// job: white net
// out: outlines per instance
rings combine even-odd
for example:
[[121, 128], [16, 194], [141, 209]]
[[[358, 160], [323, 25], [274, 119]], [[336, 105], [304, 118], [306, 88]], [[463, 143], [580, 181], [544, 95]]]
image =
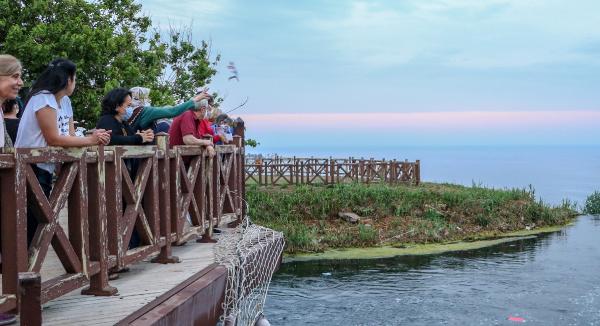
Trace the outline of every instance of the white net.
[[262, 314], [267, 292], [272, 276], [279, 264], [284, 245], [284, 238], [282, 233], [251, 223], [247, 216], [244, 221], [237, 227], [220, 235], [219, 240], [215, 247], [216, 262], [227, 267], [228, 271], [227, 285], [223, 307], [224, 312], [221, 318], [222, 325], [252, 326]]

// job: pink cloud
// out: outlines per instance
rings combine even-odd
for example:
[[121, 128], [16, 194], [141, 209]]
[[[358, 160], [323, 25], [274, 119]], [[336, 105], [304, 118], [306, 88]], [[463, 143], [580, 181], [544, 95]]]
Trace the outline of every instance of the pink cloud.
[[497, 112], [472, 111], [464, 112], [422, 112], [400, 113], [329, 113], [315, 114], [293, 113], [271, 114], [250, 114], [242, 116], [247, 126], [253, 129], [257, 128], [270, 130], [319, 129], [327, 128], [340, 130], [362, 128], [385, 128], [420, 131], [425, 130], [497, 130], [551, 129], [556, 128], [565, 129], [594, 127], [600, 119], [600, 111], [535, 111], [513, 112], [507, 111]]

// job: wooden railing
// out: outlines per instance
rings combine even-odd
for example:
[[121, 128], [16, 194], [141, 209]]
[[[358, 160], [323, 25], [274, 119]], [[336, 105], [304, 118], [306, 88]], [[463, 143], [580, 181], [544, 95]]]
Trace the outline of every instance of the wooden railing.
[[346, 159], [296, 158], [277, 158], [246, 160], [244, 169], [246, 182], [261, 185], [289, 185], [312, 184], [332, 184], [350, 182], [366, 183], [411, 184], [418, 185], [420, 181], [420, 160], [414, 162], [391, 160], [358, 159], [350, 158]]
[[[167, 135], [156, 135], [157, 146], [125, 146], [66, 149], [61, 148], [17, 149], [13, 152], [0, 154], [0, 205], [2, 260], [2, 292], [0, 296], [0, 312], [18, 311], [24, 302], [36, 302], [34, 298], [21, 298], [19, 293], [35, 293], [36, 287], [31, 285], [32, 276], [27, 272], [40, 273], [51, 245], [66, 273], [52, 279], [42, 279], [38, 301], [42, 304], [76, 289], [87, 286], [81, 293], [93, 295], [114, 295], [117, 290], [108, 283], [109, 270], [118, 270], [151, 256], [157, 256], [153, 261], [159, 263], [177, 263], [179, 258], [171, 256], [171, 246], [193, 240], [212, 241], [212, 229], [223, 222], [240, 222], [243, 215], [242, 198], [244, 191], [243, 172], [244, 152], [242, 137], [235, 136], [233, 145], [216, 146], [216, 157], [210, 157], [202, 147], [179, 146], [169, 150]], [[50, 197], [46, 197], [31, 165], [39, 163], [54, 163], [60, 166]], [[35, 235], [29, 247], [27, 237], [27, 206], [36, 208], [39, 222]], [[139, 244], [132, 249], [130, 244], [134, 231], [139, 238]], [[25, 292], [20, 284], [29, 284]], [[223, 216], [229, 216], [229, 221], [222, 220]]]

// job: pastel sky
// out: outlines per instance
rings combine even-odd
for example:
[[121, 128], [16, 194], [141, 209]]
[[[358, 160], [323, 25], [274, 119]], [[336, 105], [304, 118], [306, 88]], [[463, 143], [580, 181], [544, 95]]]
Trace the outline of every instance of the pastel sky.
[[[448, 145], [523, 144], [600, 144], [600, 19], [600, 0], [485, 0], [323, 1], [312, 0], [298, 1], [182, 0], [178, 1], [146, 0], [141, 2], [146, 13], [161, 27], [191, 25], [195, 40], [211, 40], [213, 52], [223, 55], [219, 73], [214, 79], [211, 88], [226, 96], [225, 107], [234, 107], [248, 96], [249, 104], [238, 113], [248, 122], [248, 136], [259, 140], [264, 148], [292, 144], [300, 146], [316, 142], [326, 145], [342, 142], [370, 143], [374, 134], [386, 135], [379, 138], [398, 144]], [[228, 81], [226, 64], [233, 60], [239, 71], [240, 82]]]

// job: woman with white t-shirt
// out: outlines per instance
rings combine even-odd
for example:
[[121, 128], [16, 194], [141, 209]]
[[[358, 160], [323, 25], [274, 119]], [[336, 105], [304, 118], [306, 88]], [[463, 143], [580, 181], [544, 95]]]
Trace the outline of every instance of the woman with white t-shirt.
[[[56, 59], [49, 64], [32, 86], [29, 94], [21, 120], [15, 143], [15, 148], [40, 148], [49, 146], [72, 147], [82, 147], [103, 144], [107, 144], [110, 140], [110, 133], [101, 129], [96, 131], [88, 137], [79, 137], [73, 136], [72, 124], [73, 118], [73, 112], [69, 98], [75, 89], [76, 79], [76, 65], [71, 61], [64, 59]], [[54, 170], [54, 164], [47, 163], [31, 165], [46, 196], [49, 197], [52, 187], [52, 174]], [[37, 228], [39, 212], [37, 205], [28, 205], [28, 242], [30, 244]]]

